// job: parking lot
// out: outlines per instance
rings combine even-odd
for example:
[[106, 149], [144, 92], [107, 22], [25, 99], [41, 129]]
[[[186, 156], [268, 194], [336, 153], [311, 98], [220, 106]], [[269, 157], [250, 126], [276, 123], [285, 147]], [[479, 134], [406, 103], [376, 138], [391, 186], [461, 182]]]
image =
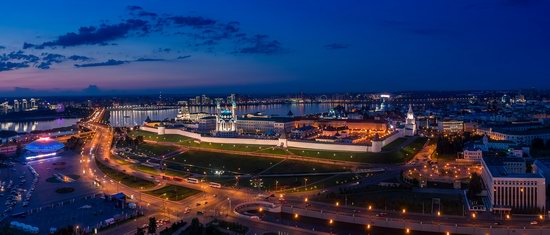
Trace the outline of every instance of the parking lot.
[[129, 216], [133, 216], [137, 212], [135, 209], [115, 207], [116, 203], [112, 201], [103, 198], [98, 195], [90, 195], [51, 204], [34, 209], [21, 216], [11, 217], [9, 221], [15, 221], [38, 227], [40, 230], [40, 234], [47, 234], [51, 228], [61, 228], [70, 225], [77, 225], [82, 229], [92, 232], [94, 228], [108, 224], [111, 218], [115, 220], [122, 219]]

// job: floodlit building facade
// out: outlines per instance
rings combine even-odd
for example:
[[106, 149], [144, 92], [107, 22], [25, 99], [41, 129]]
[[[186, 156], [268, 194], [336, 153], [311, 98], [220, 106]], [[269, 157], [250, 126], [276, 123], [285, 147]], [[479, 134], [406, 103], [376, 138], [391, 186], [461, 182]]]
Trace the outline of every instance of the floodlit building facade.
[[523, 158], [513, 157], [482, 157], [482, 178], [485, 185], [490, 203], [490, 209], [493, 211], [509, 211], [511, 210], [528, 211], [533, 209], [544, 210], [546, 205], [546, 189], [545, 178], [539, 173], [527, 172], [526, 163]]

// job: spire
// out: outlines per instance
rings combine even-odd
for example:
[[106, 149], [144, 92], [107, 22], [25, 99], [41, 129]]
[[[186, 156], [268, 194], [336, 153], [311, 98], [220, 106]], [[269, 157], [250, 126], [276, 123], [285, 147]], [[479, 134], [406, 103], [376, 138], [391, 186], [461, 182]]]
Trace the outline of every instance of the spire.
[[408, 112], [409, 114], [413, 114], [412, 106], [410, 103], [409, 106]]

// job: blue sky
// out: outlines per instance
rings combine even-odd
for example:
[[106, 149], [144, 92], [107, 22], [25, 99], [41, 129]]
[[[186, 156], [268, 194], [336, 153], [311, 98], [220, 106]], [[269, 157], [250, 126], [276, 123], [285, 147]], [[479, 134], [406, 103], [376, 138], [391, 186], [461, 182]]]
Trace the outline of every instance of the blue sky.
[[96, 85], [87, 91], [96, 91], [95, 86], [101, 91], [150, 92], [196, 92], [201, 93], [224, 92], [284, 92], [371, 91], [550, 88], [550, 2], [545, 0], [411, 1], [400, 0], [380, 1], [173, 1], [11, 1], [3, 4], [0, 16], [0, 92], [7, 94], [46, 92], [53, 93], [79, 93], [88, 86]]

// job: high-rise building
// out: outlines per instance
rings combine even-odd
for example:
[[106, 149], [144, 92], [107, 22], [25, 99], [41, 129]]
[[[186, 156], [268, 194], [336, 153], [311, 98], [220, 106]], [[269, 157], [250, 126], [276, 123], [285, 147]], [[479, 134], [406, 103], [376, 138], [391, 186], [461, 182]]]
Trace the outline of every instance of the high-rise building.
[[22, 110], [25, 111], [29, 109], [29, 104], [27, 100], [25, 99], [23, 99], [22, 102]]
[[3, 102], [1, 105], [0, 104], [1, 108], [3, 114], [7, 114], [9, 110], [9, 105], [7, 101]]
[[14, 100], [14, 103], [13, 108], [14, 112], [19, 112], [21, 110], [20, 103], [18, 100]]

